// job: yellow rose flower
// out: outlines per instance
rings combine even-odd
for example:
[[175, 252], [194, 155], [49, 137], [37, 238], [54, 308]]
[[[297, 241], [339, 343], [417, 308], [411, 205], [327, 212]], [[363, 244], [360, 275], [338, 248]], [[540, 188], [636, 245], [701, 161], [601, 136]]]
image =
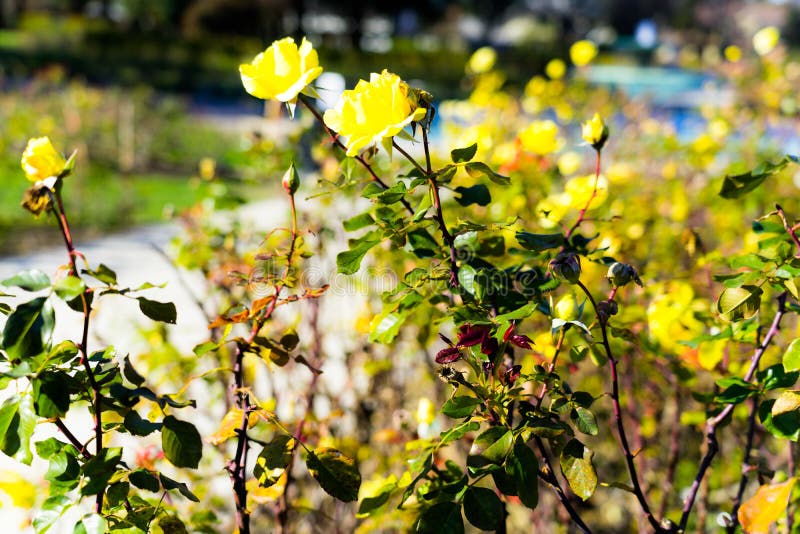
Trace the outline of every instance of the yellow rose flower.
[[755, 51], [762, 56], [769, 54], [774, 49], [778, 42], [780, 37], [779, 30], [773, 26], [769, 26], [759, 30], [753, 37], [752, 41]]
[[313, 48], [310, 42], [303, 38], [299, 49], [292, 38], [288, 37], [274, 42], [263, 52], [258, 54], [250, 64], [241, 64], [239, 69], [243, 85], [248, 93], [258, 98], [265, 99], [274, 99], [284, 102], [292, 102], [303, 89], [321, 74], [323, 69], [319, 66], [317, 53]]
[[595, 58], [598, 52], [596, 44], [588, 40], [581, 40], [574, 43], [570, 48], [569, 55], [570, 53], [570, 58], [573, 64], [579, 67], [587, 65]]
[[555, 152], [560, 149], [563, 144], [563, 140], [558, 137], [558, 127], [553, 121], [547, 120], [542, 121], [534, 121], [519, 134], [519, 138], [523, 148], [528, 151], [538, 155], [544, 155]]
[[608, 128], [598, 113], [595, 113], [592, 119], [589, 120], [582, 123], [582, 136], [585, 141], [597, 150], [600, 150], [603, 146], [608, 138], [609, 133]]
[[487, 45], [476, 50], [469, 59], [467, 65], [467, 73], [481, 74], [490, 71], [495, 65], [497, 58], [497, 54], [495, 50]]
[[413, 121], [419, 121], [425, 116], [426, 110], [421, 107], [413, 107], [409, 97], [409, 86], [398, 76], [385, 70], [380, 74], [372, 73], [369, 82], [360, 80], [354, 89], [344, 91], [335, 107], [326, 111], [323, 118], [327, 126], [346, 138], [347, 156], [355, 156], [363, 148], [375, 142], [394, 136]]
[[571, 207], [578, 210], [586, 208], [591, 199], [591, 204], [587, 209], [593, 209], [598, 207], [604, 203], [608, 197], [608, 182], [605, 176], [601, 174], [597, 179], [595, 196], [591, 197], [595, 187], [595, 174], [581, 176], [570, 179], [564, 185], [565, 193], [569, 194]]
[[63, 172], [66, 164], [66, 160], [61, 154], [56, 151], [48, 137], [30, 139], [22, 155], [21, 162], [21, 166], [25, 173], [27, 179], [32, 182], [38, 182], [50, 177], [56, 177]]

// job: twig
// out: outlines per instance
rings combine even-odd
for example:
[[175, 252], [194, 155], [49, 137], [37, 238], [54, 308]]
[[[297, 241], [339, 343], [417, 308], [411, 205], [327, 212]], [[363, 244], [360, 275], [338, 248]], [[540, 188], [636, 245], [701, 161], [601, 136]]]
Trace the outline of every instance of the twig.
[[798, 253], [794, 257], [800, 257], [800, 240], [795, 232], [795, 226], [789, 226], [784, 210], [779, 204], [774, 205], [778, 214], [782, 221], [783, 225], [785, 229], [792, 239], [798, 249]]
[[743, 452], [742, 467], [742, 472], [737, 493], [733, 503], [731, 514], [732, 522], [726, 529], [729, 534], [733, 534], [738, 524], [738, 512], [747, 485], [749, 472], [752, 470], [750, 464], [750, 456], [753, 445], [755, 430], [755, 421], [759, 403], [757, 397], [751, 397], [751, 407], [748, 419], [748, 427], [745, 447]]
[[[701, 483], [709, 466], [719, 449], [716, 433], [718, 427], [735, 408], [735, 404], [728, 404], [718, 414], [707, 421], [705, 430], [707, 446], [707, 451], [701, 461], [699, 468], [683, 506], [679, 529], [684, 531]], [[777, 298], [778, 308], [770, 327], [763, 340], [752, 356], [749, 368], [743, 380], [750, 383], [765, 351], [779, 330], [781, 320], [786, 311], [785, 306], [788, 294], [784, 292]]]
[[620, 443], [629, 475], [632, 483], [633, 491], [648, 521], [655, 532], [659, 533], [668, 531], [659, 523], [651, 511], [645, 495], [640, 485], [633, 454], [629, 445], [625, 427], [622, 417], [622, 412], [619, 397], [619, 381], [616, 360], [611, 350], [608, 338], [606, 324], [607, 319], [602, 314], [598, 313], [597, 303], [589, 290], [579, 279], [576, 283], [586, 295], [592, 304], [601, 329], [602, 341], [609, 363], [611, 372], [611, 382], [612, 386], [611, 397], [616, 425]]

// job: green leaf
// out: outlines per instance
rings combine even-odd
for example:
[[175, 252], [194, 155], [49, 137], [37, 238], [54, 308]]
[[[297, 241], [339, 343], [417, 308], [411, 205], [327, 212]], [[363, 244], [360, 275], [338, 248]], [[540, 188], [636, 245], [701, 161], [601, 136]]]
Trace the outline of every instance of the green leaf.
[[471, 295], [475, 296], [475, 281], [476, 271], [472, 266], [465, 264], [460, 267], [458, 271], [458, 280], [461, 288]]
[[423, 195], [414, 213], [412, 218], [412, 222], [418, 222], [422, 220], [432, 205], [432, 201], [431, 194], [430, 193]]
[[599, 431], [595, 416], [591, 411], [584, 407], [580, 406], [576, 406], [571, 412], [570, 417], [580, 432], [593, 436], [597, 435]]
[[473, 177], [485, 176], [493, 182], [502, 185], [510, 185], [510, 179], [506, 176], [495, 173], [489, 166], [481, 162], [470, 162], [465, 164], [465, 168], [468, 174]]
[[74, 499], [61, 495], [54, 495], [47, 498], [34, 518], [33, 524], [36, 534], [43, 534], [49, 530], [68, 508], [75, 504]]
[[283, 473], [291, 461], [294, 444], [293, 438], [284, 434], [280, 434], [265, 446], [257, 458], [253, 473], [260, 486], [265, 487], [269, 487], [275, 484]]
[[440, 411], [445, 415], [452, 418], [462, 418], [470, 416], [474, 412], [475, 408], [481, 404], [481, 402], [479, 398], [468, 396], [456, 396], [447, 400]]
[[4, 350], [11, 361], [17, 360], [38, 355], [46, 350], [51, 337], [55, 319], [52, 307], [46, 297], [39, 297], [18, 306], [16, 310], [8, 317], [3, 330], [3, 335], [0, 349]]
[[162, 473], [158, 473], [158, 478], [163, 488], [169, 491], [176, 489], [186, 498], [194, 502], [200, 502], [198, 497], [191, 492], [185, 483], [178, 482], [166, 476]]
[[469, 162], [475, 156], [478, 147], [477, 143], [473, 143], [473, 144], [467, 147], [463, 148], [453, 149], [451, 152], [451, 160], [455, 163]]
[[162, 430], [162, 448], [166, 457], [171, 463], [177, 467], [184, 467], [197, 468], [202, 455], [202, 441], [198, 431], [194, 425], [187, 422], [181, 421], [170, 415], [164, 418]]
[[111, 477], [115, 473], [116, 467], [121, 461], [122, 451], [121, 447], [103, 448], [101, 453], [94, 456], [83, 465], [84, 484], [81, 488], [81, 495], [96, 495], [106, 488]]
[[515, 483], [518, 497], [523, 505], [531, 509], [535, 509], [538, 503], [538, 461], [534, 453], [521, 439], [517, 439], [512, 452], [506, 461], [505, 467], [506, 471]]
[[776, 401], [775, 399], [769, 399], [760, 404], [758, 410], [759, 419], [766, 429], [774, 436], [780, 439], [788, 439], [794, 441], [800, 440], [800, 412], [796, 411], [792, 411], [773, 416], [772, 411]]
[[518, 231], [515, 236], [520, 245], [525, 249], [535, 251], [537, 252], [562, 246], [564, 242], [564, 238], [562, 234], [535, 234], [527, 232]]
[[392, 476], [388, 482], [387, 482], [371, 495], [364, 498], [360, 501], [356, 518], [363, 518], [368, 517], [378, 510], [388, 501], [392, 494], [397, 488], [397, 480]]
[[789, 372], [785, 372], [782, 363], [777, 363], [757, 372], [757, 378], [765, 391], [788, 388], [794, 385], [800, 377], [800, 372], [795, 371]]
[[396, 184], [376, 195], [375, 196], [380, 203], [386, 205], [391, 205], [403, 199], [407, 191], [405, 183], [401, 182], [397, 182]]
[[443, 446], [460, 439], [470, 432], [476, 431], [480, 428], [480, 424], [475, 421], [468, 421], [440, 433], [440, 446]]
[[497, 426], [489, 428], [477, 436], [472, 445], [467, 461], [467, 465], [471, 468], [480, 468], [490, 464], [498, 465], [502, 464], [505, 458], [509, 453], [513, 445], [513, 433], [504, 427]]
[[757, 387], [737, 377], [730, 377], [717, 380], [717, 385], [724, 389], [713, 398], [715, 402], [726, 404], [737, 404], [756, 394], [758, 391]]
[[23, 271], [2, 281], [0, 284], [9, 287], [18, 287], [27, 291], [38, 291], [49, 287], [51, 283], [49, 278], [44, 272], [34, 269]]
[[476, 527], [483, 530], [495, 530], [504, 516], [503, 504], [493, 490], [487, 488], [472, 486], [467, 489], [464, 495], [463, 503], [465, 516], [470, 523]]
[[82, 517], [82, 518], [75, 526], [72, 534], [105, 534], [108, 526], [105, 519], [100, 514], [91, 513]]
[[170, 302], [160, 302], [151, 300], [144, 297], [137, 297], [140, 309], [144, 315], [153, 320], [170, 324], [176, 324], [177, 314], [176, 309], [174, 304]]
[[55, 372], [44, 372], [35, 378], [31, 379], [33, 388], [34, 406], [37, 415], [46, 418], [63, 417], [69, 408], [70, 404], [70, 394], [68, 388], [68, 383], [69, 377], [62, 372], [59, 371]]
[[73, 451], [65, 449], [51, 456], [45, 476], [45, 479], [50, 482], [50, 490], [51, 494], [57, 493], [61, 494], [66, 492], [77, 486], [81, 471], [80, 466]]
[[82, 271], [83, 273], [88, 275], [108, 285], [112, 285], [112, 286], [117, 284], [117, 277], [116, 273], [104, 264], [100, 264], [96, 270], [91, 270], [87, 269]]
[[317, 480], [324, 491], [330, 495], [344, 502], [356, 501], [361, 483], [361, 476], [352, 459], [335, 449], [324, 447], [309, 452], [306, 461], [307, 468], [313, 477]]
[[796, 371], [800, 370], [800, 337], [791, 342], [784, 353], [782, 359], [784, 370], [788, 372]]
[[0, 450], [7, 455], [27, 465], [31, 465], [32, 457], [30, 446], [30, 441], [37, 422], [37, 417], [33, 409], [33, 401], [30, 394], [16, 394], [5, 400], [0, 410]]
[[158, 478], [151, 472], [145, 469], [137, 469], [129, 474], [128, 479], [135, 487], [155, 493], [159, 492], [161, 487]]
[[478, 184], [471, 187], [458, 186], [454, 191], [460, 195], [456, 197], [456, 201], [463, 206], [468, 206], [474, 204], [482, 206], [488, 206], [491, 202], [491, 195], [487, 186], [483, 184]]
[[754, 190], [770, 176], [775, 174], [781, 171], [791, 162], [797, 163], [796, 159], [790, 156], [786, 156], [777, 163], [765, 162], [749, 172], [737, 175], [725, 175], [719, 195], [724, 198], [729, 199], [733, 199], [738, 198]]
[[136, 410], [132, 410], [126, 414], [122, 425], [133, 435], [138, 436], [146, 436], [158, 430], [162, 427], [162, 423], [151, 422], [150, 420], [142, 418]]
[[358, 230], [368, 226], [374, 224], [374, 218], [368, 213], [362, 213], [344, 221], [343, 224], [344, 229], [349, 232]]
[[381, 242], [378, 232], [372, 232], [359, 239], [350, 242], [350, 249], [339, 253], [336, 259], [338, 272], [344, 274], [350, 275], [356, 273], [359, 269], [363, 258], [369, 250]]
[[68, 301], [76, 298], [83, 294], [86, 289], [85, 283], [79, 278], [75, 276], [68, 276], [59, 280], [54, 284], [53, 288], [57, 296], [63, 300]]
[[129, 355], [125, 355], [123, 363], [123, 376], [131, 383], [136, 386], [141, 386], [145, 382], [145, 378], [138, 373], [133, 366], [130, 360]]
[[723, 320], [733, 322], [749, 319], [758, 312], [760, 305], [760, 297], [763, 292], [760, 287], [749, 285], [733, 288], [727, 288], [721, 293], [717, 303], [717, 310]]
[[415, 527], [415, 531], [420, 534], [464, 534], [464, 527], [460, 505], [452, 502], [440, 502], [427, 509], [419, 518]]
[[582, 444], [579, 440], [572, 439], [566, 445], [562, 451], [560, 461], [562, 472], [574, 493], [585, 501], [592, 496], [598, 483], [596, 471], [592, 463], [593, 452]]

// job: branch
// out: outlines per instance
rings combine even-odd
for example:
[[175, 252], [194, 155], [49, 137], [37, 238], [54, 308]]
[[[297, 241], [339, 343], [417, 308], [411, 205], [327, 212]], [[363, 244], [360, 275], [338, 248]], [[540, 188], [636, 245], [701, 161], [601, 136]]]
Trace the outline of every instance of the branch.
[[747, 475], [752, 469], [749, 464], [753, 443], [755, 431], [755, 421], [759, 403], [757, 397], [751, 398], [751, 409], [748, 418], [748, 428], [746, 442], [742, 462], [742, 472], [736, 497], [735, 497], [731, 513], [732, 523], [726, 529], [729, 534], [733, 534], [738, 524], [738, 512], [747, 485], [748, 479]]
[[[702, 481], [708, 468], [719, 449], [716, 433], [718, 427], [735, 408], [735, 404], [728, 404], [720, 413], [707, 421], [705, 430], [708, 449], [702, 460], [699, 468], [683, 506], [679, 529], [684, 531]], [[748, 370], [744, 377], [745, 382], [751, 381], [758, 367], [762, 356], [772, 340], [780, 329], [780, 322], [786, 310], [785, 306], [788, 294], [784, 292], [777, 298], [778, 308], [771, 325], [762, 342], [753, 354]]]

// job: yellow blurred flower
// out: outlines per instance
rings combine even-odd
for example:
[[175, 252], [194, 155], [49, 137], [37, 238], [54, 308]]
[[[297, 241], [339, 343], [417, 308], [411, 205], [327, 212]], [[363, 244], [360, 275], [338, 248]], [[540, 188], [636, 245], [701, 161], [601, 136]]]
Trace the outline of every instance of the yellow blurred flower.
[[582, 123], [582, 139], [599, 151], [603, 146], [608, 138], [609, 132], [608, 128], [598, 113], [595, 113], [591, 119]]
[[535, 121], [519, 133], [519, 138], [524, 149], [538, 155], [545, 155], [555, 152], [560, 149], [563, 144], [563, 140], [558, 137], [558, 127], [552, 120], [546, 120], [542, 121]]
[[66, 160], [61, 154], [56, 151], [48, 137], [41, 137], [39, 138], [33, 138], [29, 140], [21, 158], [21, 166], [25, 173], [26, 178], [30, 181], [35, 183], [51, 177], [56, 177], [63, 172], [66, 164]]
[[577, 66], [584, 66], [590, 63], [596, 56], [598, 52], [596, 44], [588, 40], [581, 40], [574, 43], [570, 48], [569, 52], [572, 63]]
[[738, 46], [734, 45], [730, 45], [724, 48], [723, 53], [726, 60], [732, 63], [735, 63], [741, 60], [742, 54], [741, 50]]
[[769, 54], [776, 46], [779, 40], [780, 36], [779, 30], [773, 26], [767, 26], [767, 27], [760, 29], [752, 38], [753, 47], [758, 54], [762, 56]]
[[568, 151], [560, 156], [557, 161], [557, 166], [560, 172], [563, 176], [567, 176], [577, 172], [580, 167], [581, 159], [580, 155], [574, 151]]
[[419, 398], [416, 414], [417, 423], [429, 425], [436, 419], [436, 408], [432, 401], [426, 397]]
[[545, 72], [549, 78], [554, 80], [563, 78], [566, 73], [566, 65], [564, 61], [556, 58], [549, 61], [545, 67]]
[[570, 292], [557, 301], [553, 308], [553, 316], [559, 319], [566, 321], [579, 320], [581, 313], [581, 307], [578, 303], [574, 294]]
[[546, 229], [553, 228], [565, 217], [571, 207], [571, 196], [567, 193], [561, 193], [548, 196], [540, 201], [536, 206], [535, 213], [538, 217], [538, 225]]
[[490, 71], [495, 65], [497, 58], [497, 52], [491, 47], [486, 46], [479, 48], [472, 54], [467, 63], [467, 73], [480, 74]]
[[587, 209], [593, 209], [598, 207], [603, 204], [608, 197], [608, 182], [605, 176], [601, 174], [597, 179], [595, 196], [592, 199], [592, 194], [595, 188], [595, 174], [581, 176], [570, 179], [565, 184], [565, 191], [570, 197], [570, 206], [575, 209], [585, 209], [591, 198], [591, 204]]
[[[704, 330], [703, 324], [695, 318], [694, 311], [695, 294], [691, 285], [684, 281], [674, 280], [667, 283], [658, 285], [654, 287], [656, 295], [648, 307], [646, 313], [650, 339], [656, 342], [664, 349], [671, 351], [682, 351], [682, 345], [678, 342], [688, 340], [701, 334]], [[700, 306], [706, 305], [701, 301], [697, 301]]]
[[327, 126], [346, 138], [347, 156], [354, 156], [363, 148], [373, 143], [395, 135], [412, 122], [421, 120], [425, 116], [426, 110], [420, 107], [413, 108], [408, 95], [410, 87], [398, 76], [385, 70], [380, 74], [372, 73], [369, 82], [360, 80], [354, 89], [345, 91], [334, 108], [326, 111], [324, 115], [324, 121]]
[[272, 43], [265, 51], [258, 54], [250, 64], [242, 64], [239, 68], [241, 79], [246, 91], [257, 98], [265, 99], [274, 99], [284, 102], [292, 102], [303, 89], [321, 74], [323, 69], [319, 66], [317, 53], [313, 48], [310, 42], [303, 38], [299, 48], [290, 36]]

